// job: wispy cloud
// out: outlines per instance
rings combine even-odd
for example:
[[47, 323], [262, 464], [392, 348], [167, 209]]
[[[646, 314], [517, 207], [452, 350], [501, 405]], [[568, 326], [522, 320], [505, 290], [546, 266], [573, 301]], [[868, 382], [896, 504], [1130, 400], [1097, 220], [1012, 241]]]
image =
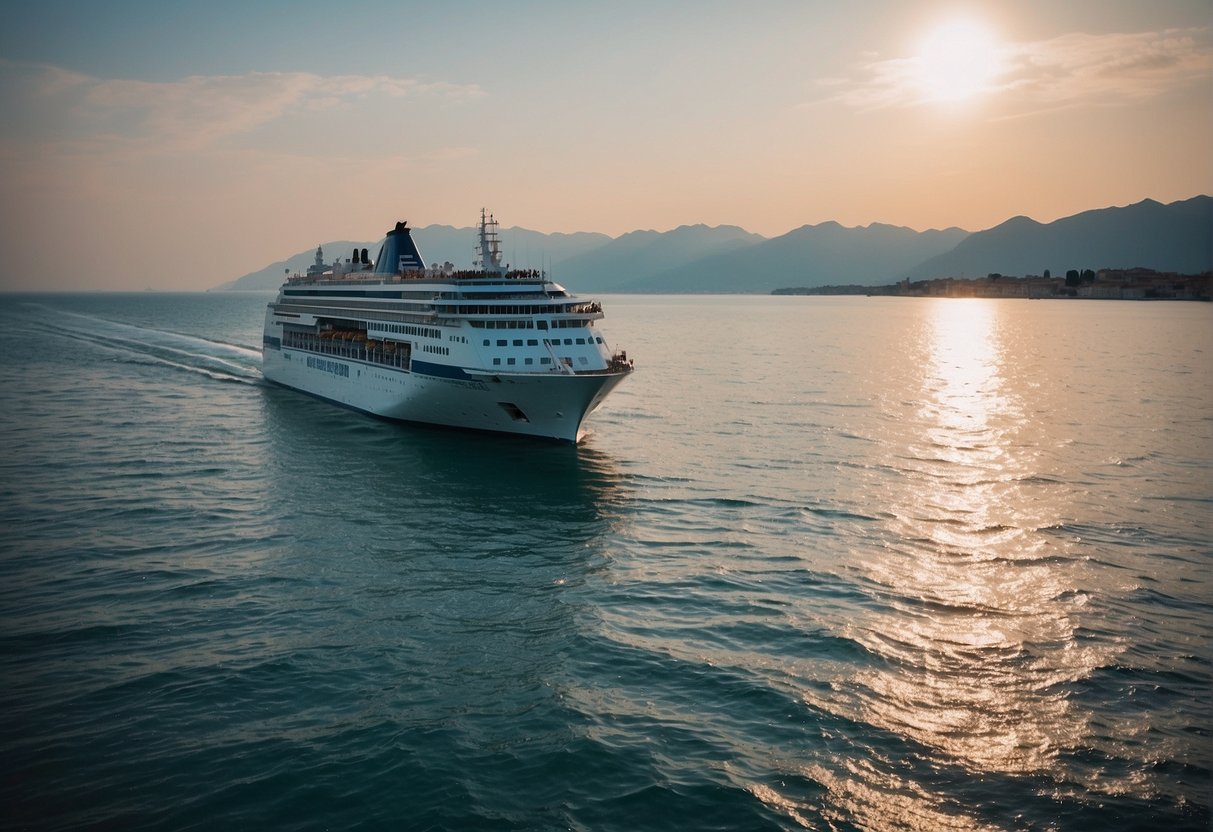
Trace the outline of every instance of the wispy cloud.
[[1004, 89], [1044, 104], [1083, 102], [1101, 103], [1145, 98], [1213, 78], [1213, 49], [1207, 29], [1198, 29], [1109, 35], [1069, 34], [1048, 41], [1014, 46], [1008, 49], [1008, 68], [1004, 80]]
[[[998, 47], [997, 71], [988, 79], [984, 93], [1001, 97], [1015, 110], [1115, 104], [1144, 99], [1213, 80], [1213, 46], [1208, 28], [1105, 34], [1071, 33], [1047, 40], [1024, 43], [1005, 43]], [[822, 79], [819, 83], [823, 96], [811, 104], [837, 103], [860, 111], [919, 106], [928, 100], [920, 86], [924, 56], [903, 56], [863, 63], [853, 76]]]
[[0, 83], [5, 101], [31, 119], [24, 132], [47, 131], [48, 137], [90, 143], [121, 144], [174, 151], [210, 148], [226, 138], [244, 134], [288, 116], [320, 112], [381, 97], [388, 99], [467, 99], [484, 95], [479, 86], [429, 82], [385, 76], [348, 75], [328, 76], [299, 72], [275, 72], [222, 76], [195, 76], [163, 82], [97, 78], [52, 66], [26, 65], [0, 61]]

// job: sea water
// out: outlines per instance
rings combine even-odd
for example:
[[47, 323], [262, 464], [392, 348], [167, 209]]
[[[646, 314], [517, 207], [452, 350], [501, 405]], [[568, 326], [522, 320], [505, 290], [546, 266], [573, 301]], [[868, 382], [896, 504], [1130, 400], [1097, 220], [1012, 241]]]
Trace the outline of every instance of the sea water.
[[982, 829], [1009, 830], [1208, 829], [1213, 717], [1213, 306], [1195, 303], [784, 297], [605, 297], [607, 342], [634, 357], [637, 369], [592, 417], [579, 447], [384, 422], [263, 382], [258, 365], [265, 294], [139, 294], [0, 297], [0, 826], [36, 829]]

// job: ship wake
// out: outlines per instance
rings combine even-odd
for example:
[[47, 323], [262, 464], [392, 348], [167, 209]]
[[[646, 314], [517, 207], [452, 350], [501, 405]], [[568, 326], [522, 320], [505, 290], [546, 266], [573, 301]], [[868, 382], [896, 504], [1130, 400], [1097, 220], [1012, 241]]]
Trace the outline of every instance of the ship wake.
[[33, 319], [26, 321], [36, 335], [72, 340], [111, 353], [116, 359], [139, 364], [161, 366], [206, 377], [216, 381], [259, 385], [264, 383], [260, 368], [260, 351], [250, 346], [124, 323], [86, 315], [55, 311], [57, 319], [71, 318], [73, 325], [69, 327], [46, 319]]

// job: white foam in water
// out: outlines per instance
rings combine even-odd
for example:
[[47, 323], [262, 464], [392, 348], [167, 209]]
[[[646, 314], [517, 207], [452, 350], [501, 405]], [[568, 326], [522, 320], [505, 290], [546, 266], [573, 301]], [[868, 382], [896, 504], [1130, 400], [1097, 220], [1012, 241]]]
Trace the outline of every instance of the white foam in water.
[[260, 382], [260, 353], [253, 348], [179, 333], [128, 324], [76, 313], [56, 312], [60, 316], [68, 316], [87, 323], [94, 331], [63, 327], [47, 321], [38, 322], [39, 328], [51, 331], [57, 335], [95, 344], [102, 347], [144, 357], [166, 366], [202, 374], [215, 379], [254, 383]]

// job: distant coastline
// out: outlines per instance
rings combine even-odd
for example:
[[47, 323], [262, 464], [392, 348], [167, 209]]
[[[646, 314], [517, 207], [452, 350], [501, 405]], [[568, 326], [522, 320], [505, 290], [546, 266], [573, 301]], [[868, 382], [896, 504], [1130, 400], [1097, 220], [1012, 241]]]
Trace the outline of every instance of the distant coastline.
[[774, 289], [772, 295], [862, 295], [866, 296], [1061, 299], [1154, 300], [1183, 300], [1208, 302], [1213, 300], [1213, 271], [1196, 274], [1181, 274], [1142, 268], [1128, 269], [1104, 269], [1097, 271], [1071, 271], [1064, 278], [1047, 275], [1012, 276], [992, 273], [980, 278], [950, 277], [916, 281], [905, 280], [885, 286], [841, 285]]

